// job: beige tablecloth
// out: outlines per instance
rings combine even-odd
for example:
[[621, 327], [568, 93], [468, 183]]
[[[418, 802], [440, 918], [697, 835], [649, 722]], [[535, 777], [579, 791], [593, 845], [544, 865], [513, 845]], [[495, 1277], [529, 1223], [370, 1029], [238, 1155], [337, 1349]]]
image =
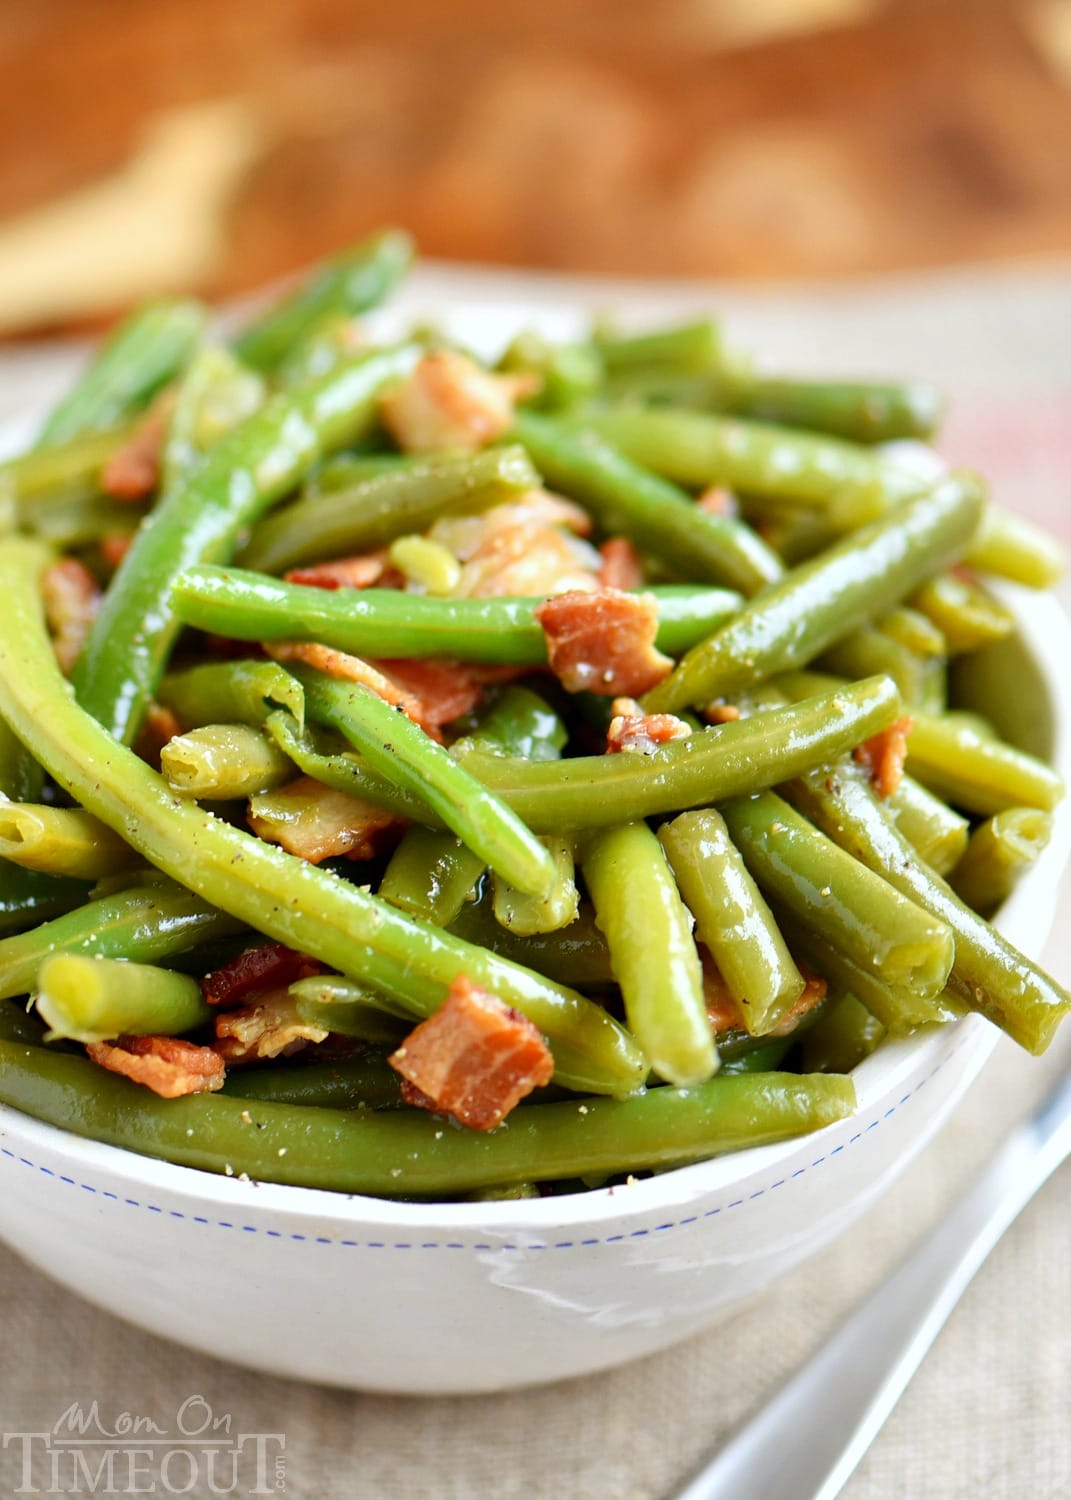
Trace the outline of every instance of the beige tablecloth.
[[[50, 1427], [71, 1401], [169, 1416], [186, 1397], [200, 1393], [240, 1431], [286, 1434], [286, 1495], [308, 1500], [666, 1500], [734, 1425], [754, 1408], [941, 1212], [1071, 1056], [1070, 1034], [1040, 1063], [1004, 1043], [949, 1125], [866, 1218], [812, 1262], [773, 1287], [758, 1305], [670, 1352], [586, 1381], [546, 1389], [470, 1399], [400, 1399], [341, 1393], [255, 1375], [157, 1341], [63, 1292], [5, 1251], [0, 1251], [0, 1319], [6, 1351], [0, 1376], [0, 1431], [14, 1433]], [[975, 455], [1000, 482], [1005, 501], [1059, 522], [1071, 494], [1071, 280], [1050, 270], [940, 278], [879, 288], [728, 295], [733, 322], [805, 369], [821, 354], [830, 365], [931, 370], [963, 398], [948, 435], [957, 457]], [[1071, 1495], [1071, 1265], [1068, 1204], [1071, 1175], [1066, 1167], [1028, 1209], [991, 1257], [845, 1494], [852, 1500], [1067, 1500]], [[20, 354], [0, 373], [0, 415], [54, 382], [63, 360]], [[1071, 981], [1071, 887], [1045, 959], [1065, 983]], [[0, 1495], [13, 1493], [19, 1479], [15, 1453], [0, 1450]]]

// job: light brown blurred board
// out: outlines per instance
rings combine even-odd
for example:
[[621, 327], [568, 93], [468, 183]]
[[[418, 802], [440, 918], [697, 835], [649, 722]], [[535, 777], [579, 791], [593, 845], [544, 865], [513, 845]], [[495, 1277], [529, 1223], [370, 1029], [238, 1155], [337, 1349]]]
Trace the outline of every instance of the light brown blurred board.
[[259, 143], [227, 192], [219, 244], [197, 269], [202, 291], [225, 295], [260, 283], [389, 220], [407, 224], [429, 255], [608, 272], [756, 277], [846, 274], [1071, 251], [1071, 91], [1030, 38], [1026, 4], [989, 0], [870, 4], [870, 18], [759, 46], [725, 49], [714, 0], [670, 0], [654, 7], [634, 0], [553, 0], [357, 3], [323, 0], [4, 0], [0, 8], [0, 245], [5, 224], [125, 169], [162, 113], [235, 98], [256, 124]]

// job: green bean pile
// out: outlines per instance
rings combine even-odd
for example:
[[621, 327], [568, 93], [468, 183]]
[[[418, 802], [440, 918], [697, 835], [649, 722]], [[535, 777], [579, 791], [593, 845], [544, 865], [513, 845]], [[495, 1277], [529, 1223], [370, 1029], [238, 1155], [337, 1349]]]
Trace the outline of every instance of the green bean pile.
[[[167, 301], [136, 312], [103, 345], [27, 451], [0, 464], [6, 528], [0, 550], [0, 1101], [69, 1130], [184, 1165], [296, 1185], [411, 1199], [520, 1197], [574, 1191], [823, 1127], [853, 1111], [852, 1069], [881, 1043], [977, 1010], [1034, 1053], [1048, 1046], [1071, 998], [987, 922], [1045, 846], [1063, 787], [1050, 766], [1000, 739], [977, 689], [1016, 623], [986, 577], [1046, 588], [1062, 566], [1053, 542], [993, 505], [971, 472], [928, 479], [893, 440], [931, 438], [942, 403], [927, 385], [774, 378], [758, 373], [707, 319], [631, 337], [605, 325], [566, 345], [524, 332], [487, 366], [430, 329], [376, 344], [363, 318], [403, 276], [413, 253], [406, 235], [388, 230], [327, 263], [224, 344], [196, 303]], [[415, 1099], [396, 1071], [409, 1037], [463, 980], [528, 1018], [549, 1050], [554, 1075], [486, 1131]], [[649, 632], [621, 669], [651, 671], [637, 702], [614, 688], [617, 660], [562, 667], [548, 600], [573, 609], [614, 608]], [[223, 1005], [212, 987], [267, 954], [272, 979]], [[167, 1095], [142, 1061], [204, 1070]]]

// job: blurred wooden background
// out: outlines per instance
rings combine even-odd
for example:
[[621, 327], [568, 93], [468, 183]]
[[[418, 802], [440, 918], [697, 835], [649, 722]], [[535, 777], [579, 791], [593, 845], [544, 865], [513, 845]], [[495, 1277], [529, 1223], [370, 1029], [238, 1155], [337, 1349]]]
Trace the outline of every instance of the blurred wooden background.
[[860, 273], [1071, 252], [1071, 0], [441, 0], [0, 0], [0, 330], [66, 326], [107, 313], [169, 283], [223, 296], [258, 284], [389, 220], [410, 226], [426, 254], [522, 265], [612, 272], [769, 278]]

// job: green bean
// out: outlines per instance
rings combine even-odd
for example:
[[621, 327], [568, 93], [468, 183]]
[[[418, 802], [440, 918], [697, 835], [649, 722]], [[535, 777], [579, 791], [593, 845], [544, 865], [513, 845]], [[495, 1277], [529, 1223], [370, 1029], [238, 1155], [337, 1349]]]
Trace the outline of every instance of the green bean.
[[740, 1006], [749, 1032], [757, 1036], [772, 1030], [802, 995], [805, 985], [768, 907], [733, 842], [719, 813], [712, 809], [686, 813], [661, 827], [659, 837], [684, 901], [695, 918], [697, 936], [710, 951], [732, 997]]
[[33, 760], [6, 724], [0, 721], [0, 799], [9, 799], [13, 801], [39, 801], [42, 794], [44, 778], [41, 769]]
[[465, 1131], [421, 1110], [330, 1111], [215, 1094], [164, 1101], [79, 1057], [54, 1055], [43, 1049], [0, 1043], [0, 1102], [78, 1134], [184, 1165], [247, 1175], [254, 1179], [382, 1196], [455, 1194], [498, 1183], [575, 1177], [585, 1172], [641, 1170], [776, 1141], [821, 1128], [849, 1115], [856, 1101], [852, 1081], [835, 1075], [747, 1074], [685, 1089], [655, 1088], [629, 1101], [587, 1100], [582, 1108], [574, 1101], [518, 1107], [504, 1126], [489, 1132]]
[[364, 686], [335, 679], [309, 669], [299, 668], [297, 674], [305, 690], [307, 711], [314, 720], [341, 733], [375, 769], [425, 801], [449, 829], [497, 873], [533, 897], [548, 895], [557, 875], [552, 856], [510, 808], [475, 780], [467, 770], [412, 720]]
[[519, 1182], [511, 1184], [496, 1184], [474, 1190], [465, 1196], [467, 1201], [479, 1202], [522, 1201], [538, 1198], [542, 1196], [536, 1183]]
[[658, 840], [646, 824], [637, 822], [593, 833], [580, 844], [580, 859], [586, 885], [595, 907], [597, 923], [606, 936], [612, 966], [622, 992], [628, 1024], [657, 1074], [672, 1084], [684, 1085], [702, 1082], [716, 1071], [718, 1059], [704, 998], [701, 965], [691, 931], [691, 917], [684, 906]]
[[241, 422], [252, 416], [264, 401], [265, 389], [263, 380], [239, 361], [229, 350], [216, 346], [208, 346], [195, 355], [178, 386], [162, 452], [160, 489], [165, 493], [184, 480], [206, 452]]
[[[793, 784], [792, 797], [805, 805], [807, 813], [835, 841], [952, 929], [956, 948], [950, 988], [973, 1009], [980, 1011], [1027, 1049], [1039, 1054], [1049, 1044], [1062, 1017], [1071, 1009], [1071, 997], [960, 900], [944, 882], [923, 864], [864, 781], [847, 768], [833, 777], [826, 773]], [[849, 984], [862, 1000], [867, 998]]]
[[494, 917], [490, 896], [483, 893], [477, 901], [464, 903], [450, 924], [450, 931], [463, 939], [563, 983], [570, 983], [582, 990], [605, 988], [615, 983], [607, 942], [597, 926], [589, 903], [582, 903], [576, 921], [552, 933], [521, 936], [501, 926]]
[[947, 642], [942, 631], [923, 613], [907, 605], [902, 605], [891, 610], [877, 622], [877, 628], [891, 639], [921, 657], [944, 658], [948, 653]]
[[436, 454], [362, 478], [351, 486], [335, 487], [300, 498], [258, 524], [238, 558], [247, 567], [275, 573], [300, 564], [378, 548], [407, 533], [423, 531], [445, 511], [480, 511], [515, 498], [540, 485], [540, 477], [522, 448], [509, 445], [472, 454]]
[[199, 728], [213, 723], [232, 722], [263, 726], [272, 713], [283, 709], [301, 731], [304, 727], [304, 692], [294, 676], [278, 663], [264, 661], [228, 661], [201, 665], [163, 676], [157, 691], [158, 701], [172, 710], [185, 729]]
[[531, 373], [539, 377], [541, 387], [530, 403], [539, 409], [552, 410], [570, 407], [590, 398], [598, 389], [605, 375], [604, 363], [597, 349], [589, 343], [553, 344], [531, 329], [514, 337], [497, 366], [504, 373]]
[[192, 355], [204, 332], [207, 312], [199, 303], [187, 300], [159, 300], [132, 313], [104, 341], [70, 393], [55, 407], [38, 436], [37, 447], [52, 447], [86, 433], [107, 429], [143, 407], [157, 390], [179, 374]]
[[427, 924], [413, 922], [351, 884], [267, 844], [174, 797], [162, 779], [74, 703], [53, 659], [42, 616], [36, 578], [48, 555], [35, 543], [13, 540], [0, 545], [0, 595], [6, 602], [0, 621], [0, 713], [58, 783], [88, 811], [122, 833], [137, 852], [205, 900], [275, 940], [297, 948], [401, 1002], [416, 1016], [427, 1016], [441, 1003], [445, 989], [461, 973], [527, 1014], [550, 1040], [561, 1082], [587, 1090], [628, 1093], [642, 1081], [645, 1064], [634, 1042], [603, 1010], [569, 990], [464, 943]]
[[227, 723], [202, 726], [172, 738], [162, 749], [160, 757], [161, 770], [170, 787], [179, 794], [209, 800], [238, 800], [281, 785], [295, 774], [293, 763], [262, 731], [249, 725]]
[[0, 936], [19, 933], [23, 930], [62, 914], [83, 904], [93, 886], [90, 882], [46, 876], [0, 862]]
[[51, 544], [59, 550], [72, 551], [95, 545], [106, 535], [133, 535], [141, 519], [141, 512], [129, 502], [114, 500], [102, 495], [76, 495], [36, 502], [20, 510], [19, 529]]
[[121, 1035], [179, 1035], [207, 1022], [213, 1013], [202, 997], [199, 983], [189, 976], [145, 964], [66, 953], [48, 956], [40, 966], [35, 1007], [50, 1029], [49, 1039], [69, 1039], [87, 1043], [105, 1041]]
[[817, 659], [819, 670], [850, 679], [884, 673], [895, 681], [905, 704], [909, 708], [926, 705], [933, 700], [935, 681], [943, 688], [944, 659], [921, 655], [877, 627], [864, 625], [849, 636], [835, 644]]
[[928, 492], [893, 509], [877, 521], [787, 575], [687, 655], [671, 675], [646, 696], [645, 705], [650, 712], [662, 712], [709, 700], [807, 662], [866, 622], [880, 616], [912, 588], [959, 556], [970, 543], [985, 505], [981, 485], [965, 473], [945, 480]]
[[1052, 812], [1065, 791], [1060, 776], [1042, 761], [977, 730], [969, 721], [918, 713], [908, 738], [907, 767], [912, 776], [934, 793], [966, 811], [986, 816], [1010, 807], [1029, 806]]
[[1064, 575], [1067, 560], [1064, 548], [1052, 535], [1020, 516], [990, 506], [979, 532], [965, 559], [972, 568], [1037, 589], [1053, 587]]
[[377, 1045], [395, 1046], [413, 1028], [398, 1009], [367, 988], [336, 976], [327, 975], [301, 980], [290, 986], [289, 993], [295, 1002], [297, 1015], [300, 1020], [329, 1032], [356, 1038]]
[[357, 1058], [299, 1064], [236, 1068], [228, 1074], [220, 1096], [275, 1104], [351, 1111], [393, 1109], [401, 1105], [400, 1077], [383, 1058], [369, 1055]]
[[944, 399], [934, 386], [920, 382], [887, 382], [836, 380], [816, 380], [754, 375], [738, 381], [731, 397], [732, 410], [755, 420], [826, 433], [860, 443], [873, 444], [902, 439], [931, 437], [943, 415]]
[[16, 503], [16, 516], [23, 524], [32, 517], [35, 506], [52, 497], [72, 498], [93, 495], [99, 490], [102, 473], [109, 459], [131, 436], [138, 425], [133, 422], [125, 422], [104, 431], [84, 433], [56, 446], [32, 449], [0, 463], [0, 495]]
[[776, 794], [768, 790], [750, 797], [733, 799], [721, 807], [728, 831], [760, 887], [857, 965], [866, 966], [884, 983], [913, 987], [923, 999], [930, 1000], [943, 991], [952, 968], [954, 949], [952, 932], [819, 832]]
[[[374, 451], [366, 451], [362, 442], [355, 445], [356, 451], [346, 451], [330, 455], [314, 466], [304, 483], [301, 493], [306, 497], [319, 497], [340, 490], [350, 490], [370, 478], [410, 471], [429, 463], [429, 455]], [[453, 453], [436, 455], [431, 461], [435, 462], [459, 456]], [[498, 449], [484, 451], [500, 453]]]
[[1015, 626], [1014, 616], [1009, 610], [978, 583], [951, 573], [944, 573], [928, 581], [912, 598], [912, 604], [935, 624], [945, 637], [948, 651], [953, 654], [975, 651], [1012, 633]]
[[901, 776], [900, 784], [888, 799], [887, 804], [900, 831], [920, 856], [937, 874], [945, 876], [956, 866], [968, 844], [969, 822], [911, 777]]
[[326, 316], [340, 314], [355, 315], [371, 309], [384, 300], [407, 271], [412, 261], [413, 245], [409, 236], [401, 230], [388, 230], [371, 236], [334, 258], [321, 262], [292, 292], [246, 327], [235, 340], [235, 349], [244, 362], [255, 369], [271, 373]]
[[835, 998], [833, 1003], [800, 1040], [800, 1066], [803, 1073], [848, 1073], [874, 1051], [885, 1035], [885, 1028], [853, 994], [846, 992]]
[[38, 970], [47, 957], [61, 953], [113, 959], [126, 959], [142, 963], [160, 963], [198, 946], [234, 932], [241, 925], [181, 888], [161, 881], [127, 888], [88, 902], [29, 931], [0, 939], [0, 998], [30, 993], [36, 987]]
[[[339, 650], [386, 659], [440, 657], [492, 664], [543, 665], [547, 662], [546, 636], [536, 614], [541, 598], [442, 598], [387, 589], [334, 590], [283, 582], [264, 574], [232, 568], [202, 566], [189, 568], [177, 578], [170, 599], [177, 618], [189, 625], [248, 641], [296, 640], [321, 642]], [[655, 644], [667, 653], [684, 651], [734, 615], [742, 602], [739, 595], [720, 588], [677, 588], [651, 590], [658, 602], [660, 622]]]
[[607, 370], [613, 372], [662, 367], [685, 373], [703, 373], [720, 366], [725, 357], [721, 331], [717, 322], [707, 317], [679, 325], [631, 335], [624, 335], [596, 330], [593, 343]]
[[373, 803], [411, 821], [420, 822], [437, 830], [445, 826], [423, 798], [400, 786], [368, 765], [364, 758], [354, 754], [340, 735], [313, 727], [304, 733], [299, 733], [292, 719], [284, 712], [270, 714], [265, 724], [266, 733], [294, 763], [303, 774], [324, 785]]
[[130, 869], [139, 862], [124, 840], [82, 809], [64, 809], [41, 804], [2, 802], [0, 806], [0, 857], [31, 871], [78, 880], [96, 880], [107, 875]]
[[950, 885], [963, 902], [987, 917], [1008, 898], [1018, 881], [1036, 861], [1051, 838], [1053, 822], [1052, 815], [1033, 808], [1007, 808], [978, 826], [972, 834], [966, 851], [950, 878]]
[[553, 882], [546, 894], [537, 896], [518, 890], [515, 886], [496, 875], [492, 877], [493, 907], [496, 919], [501, 925], [523, 936], [556, 931], [569, 925], [578, 915], [579, 897], [575, 881], [573, 840], [567, 836], [543, 835], [542, 842], [553, 859], [555, 871]]
[[0, 1005], [0, 1041], [31, 1046], [43, 1046], [45, 1039], [45, 1028], [36, 1014], [25, 1010], [21, 1006], [6, 1003]]
[[640, 467], [594, 433], [586, 430], [576, 431], [549, 418], [522, 411], [515, 419], [514, 430], [552, 486], [581, 501], [592, 512], [601, 531], [622, 535], [685, 579], [715, 582], [751, 595], [780, 575], [782, 569], [775, 555], [749, 527], [729, 516], [716, 515], [693, 506], [682, 490]]
[[488, 748], [506, 755], [525, 758], [536, 762], [558, 760], [568, 740], [568, 733], [559, 715], [538, 695], [530, 689], [513, 684], [507, 686], [481, 719], [477, 730], [455, 744], [455, 748]]
[[379, 887], [378, 896], [412, 916], [441, 927], [450, 926], [485, 870], [485, 860], [466, 847], [454, 834], [414, 825], [405, 834], [395, 850]]
[[870, 511], [916, 496], [923, 486], [916, 471], [868, 448], [839, 439], [738, 418], [680, 411], [622, 409], [593, 415], [588, 424], [636, 462], [678, 484], [701, 489], [715, 485], [824, 510], [834, 499], [864, 505]]
[[164, 668], [180, 627], [169, 602], [172, 581], [185, 567], [204, 561], [226, 561], [240, 533], [296, 483], [319, 455], [360, 434], [372, 420], [379, 391], [385, 382], [407, 370], [418, 353], [411, 346], [369, 356], [295, 393], [276, 396], [219, 442], [186, 480], [163, 498], [123, 559], [111, 583], [71, 678], [80, 702], [121, 742], [132, 740]]

